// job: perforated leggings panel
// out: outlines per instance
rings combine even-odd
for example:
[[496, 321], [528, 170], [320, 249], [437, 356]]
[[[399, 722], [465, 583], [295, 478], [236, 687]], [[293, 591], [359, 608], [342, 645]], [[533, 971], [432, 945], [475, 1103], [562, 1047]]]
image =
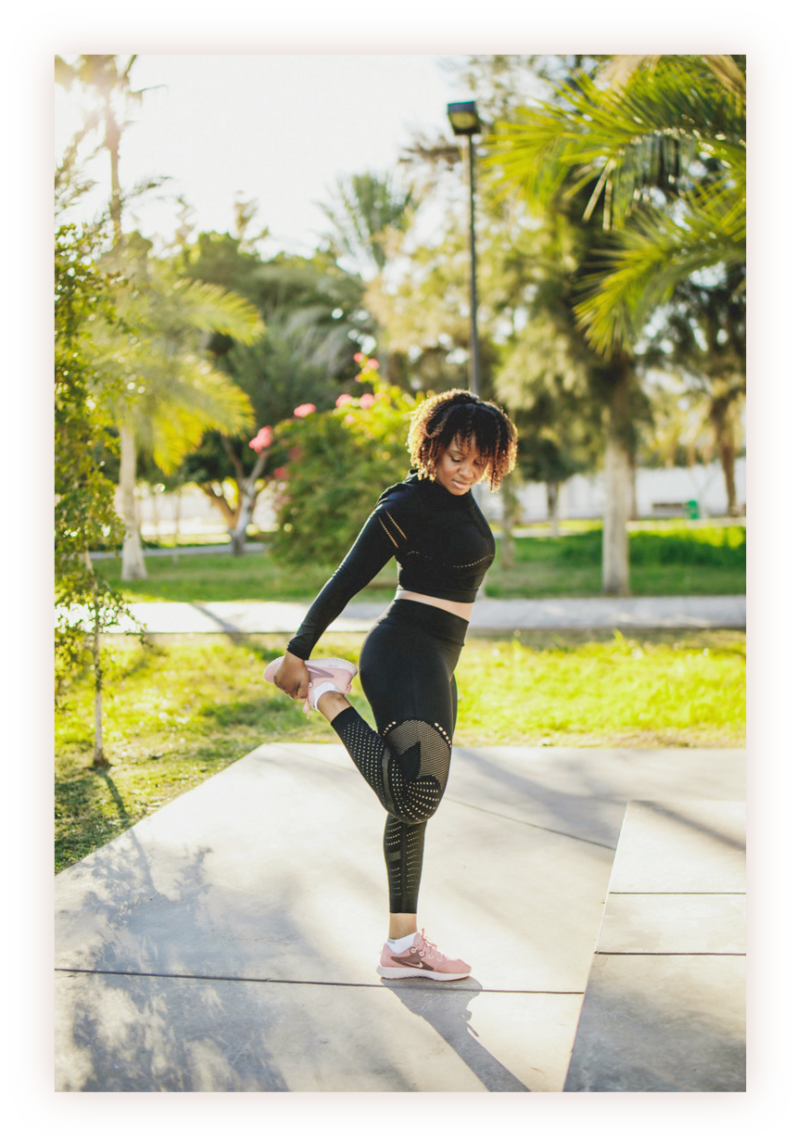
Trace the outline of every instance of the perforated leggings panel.
[[416, 912], [421, 873], [426, 823], [438, 808], [446, 787], [457, 708], [457, 689], [453, 674], [466, 632], [466, 622], [433, 607], [410, 601], [396, 601], [369, 632], [360, 657], [361, 682], [380, 731], [373, 730], [353, 707], [335, 717], [332, 726], [387, 812], [384, 842], [391, 912]]
[[437, 724], [418, 720], [394, 722], [380, 737], [352, 707], [336, 717], [332, 724], [359, 770], [375, 792], [384, 808], [399, 820], [411, 825], [427, 821], [437, 809], [446, 785], [450, 759], [450, 741]]

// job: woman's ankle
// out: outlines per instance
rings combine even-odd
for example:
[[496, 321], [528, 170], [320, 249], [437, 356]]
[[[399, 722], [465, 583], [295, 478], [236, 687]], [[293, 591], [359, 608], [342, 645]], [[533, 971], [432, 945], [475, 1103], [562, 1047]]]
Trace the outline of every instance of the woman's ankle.
[[388, 934], [390, 939], [397, 940], [410, 934], [414, 934], [418, 931], [416, 913], [390, 913], [389, 920], [389, 929]]
[[343, 711], [351, 706], [342, 693], [334, 691], [326, 691], [319, 699], [317, 705], [318, 711], [330, 722]]

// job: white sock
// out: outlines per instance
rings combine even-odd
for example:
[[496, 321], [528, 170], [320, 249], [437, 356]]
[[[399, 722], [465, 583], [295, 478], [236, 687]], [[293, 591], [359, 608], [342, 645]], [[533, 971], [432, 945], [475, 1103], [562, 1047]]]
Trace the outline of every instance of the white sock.
[[417, 933], [415, 932], [408, 936], [397, 939], [388, 939], [387, 942], [390, 949], [394, 954], [398, 954], [404, 951], [410, 947], [414, 941]]
[[340, 691], [331, 681], [326, 681], [314, 687], [310, 690], [310, 699], [311, 707], [318, 711], [318, 706], [317, 702], [322, 695], [327, 692], [338, 692]]

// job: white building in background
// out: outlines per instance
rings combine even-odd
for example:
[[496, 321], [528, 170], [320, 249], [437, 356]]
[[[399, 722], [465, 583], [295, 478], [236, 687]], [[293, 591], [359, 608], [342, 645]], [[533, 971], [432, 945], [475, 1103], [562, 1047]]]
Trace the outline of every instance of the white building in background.
[[[706, 465], [699, 465], [689, 468], [638, 469], [635, 478], [636, 510], [640, 518], [676, 516], [670, 509], [692, 500], [698, 503], [700, 517], [721, 517], [727, 514], [727, 497], [723, 472], [719, 462]], [[602, 471], [592, 475], [577, 475], [563, 484], [560, 490], [558, 512], [562, 519], [583, 519], [602, 518], [605, 510], [605, 486]], [[527, 483], [519, 494], [523, 507], [523, 518], [527, 523], [547, 520], [546, 486], [540, 483]], [[746, 502], [746, 458], [738, 458], [735, 464], [735, 484], [738, 503], [742, 508]], [[502, 513], [500, 493], [484, 495], [484, 511], [492, 520], [499, 519]]]
[[[698, 503], [700, 517], [724, 517], [727, 511], [727, 499], [723, 474], [719, 462], [687, 468], [639, 469], [636, 474], [636, 499], [638, 516], [642, 518], [676, 516], [675, 508], [693, 499]], [[604, 479], [602, 472], [589, 476], [575, 476], [561, 486], [559, 501], [559, 517], [563, 519], [598, 519], [603, 517], [605, 505]], [[226, 532], [222, 516], [198, 488], [190, 485], [183, 488], [180, 497], [180, 534], [184, 536], [225, 536]], [[143, 483], [137, 490], [137, 502], [143, 536], [150, 538], [161, 537], [170, 542], [174, 534], [178, 498], [176, 494], [152, 493]], [[547, 521], [546, 487], [540, 483], [527, 483], [520, 491], [524, 524]], [[257, 503], [253, 524], [265, 530], [274, 529], [275, 517], [269, 496], [265, 491]], [[501, 495], [482, 491], [482, 507], [491, 521], [499, 521], [502, 514]], [[746, 459], [740, 458], [735, 463], [735, 479], [738, 503], [743, 507], [746, 502]]]

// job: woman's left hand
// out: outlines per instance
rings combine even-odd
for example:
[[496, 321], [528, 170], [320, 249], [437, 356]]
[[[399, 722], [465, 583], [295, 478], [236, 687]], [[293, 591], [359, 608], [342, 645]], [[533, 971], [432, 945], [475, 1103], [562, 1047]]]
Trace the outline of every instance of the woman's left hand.
[[287, 652], [284, 657], [283, 662], [275, 675], [274, 683], [291, 698], [297, 700], [305, 700], [308, 694], [309, 682], [309, 673], [304, 661], [295, 655]]

